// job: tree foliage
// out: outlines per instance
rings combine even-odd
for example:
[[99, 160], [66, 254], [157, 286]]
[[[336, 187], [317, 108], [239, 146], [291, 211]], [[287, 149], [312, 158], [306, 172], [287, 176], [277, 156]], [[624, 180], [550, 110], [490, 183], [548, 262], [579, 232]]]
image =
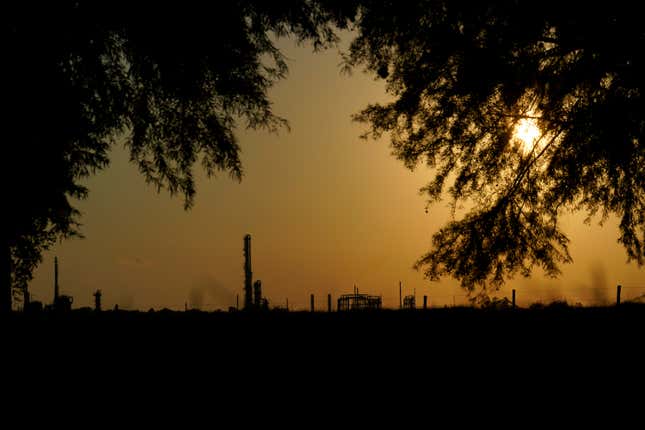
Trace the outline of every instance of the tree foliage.
[[124, 137], [132, 159], [148, 182], [184, 196], [187, 209], [193, 204], [195, 191], [193, 168], [199, 162], [209, 176], [221, 171], [239, 180], [243, 174], [235, 132], [237, 126], [275, 131], [287, 122], [273, 113], [266, 91], [287, 73], [286, 60], [273, 43], [272, 35], [287, 36], [313, 43], [317, 49], [336, 42], [333, 25], [344, 27], [357, 8], [349, 2], [296, 0], [277, 2], [238, 0], [222, 2], [146, 2], [65, 0], [53, 2], [12, 2], [4, 6], [0, 27], [3, 52], [4, 141], [2, 147], [2, 166], [7, 212], [2, 228], [2, 309], [10, 305], [10, 283], [24, 287], [44, 251], [58, 239], [78, 233], [79, 215], [69, 200], [86, 198], [88, 191], [80, 181], [108, 164], [108, 151], [118, 135]]
[[[599, 213], [604, 221], [610, 214], [620, 218], [619, 242], [625, 247], [629, 258], [643, 265], [645, 248], [645, 153], [642, 136], [645, 130], [645, 26], [631, 3], [619, 1], [595, 6], [584, 2], [423, 0], [396, 2], [364, 1], [357, 24], [358, 34], [347, 57], [349, 66], [361, 66], [386, 80], [388, 91], [396, 97], [391, 103], [368, 106], [355, 118], [371, 125], [366, 137], [390, 133], [394, 154], [412, 169], [423, 161], [433, 168], [434, 177], [423, 190], [432, 203], [447, 194], [454, 208], [469, 208], [463, 217], [456, 210], [452, 220], [434, 235], [431, 249], [416, 264], [432, 280], [448, 274], [457, 278], [467, 290], [500, 286], [506, 278], [519, 273], [528, 276], [536, 265], [551, 275], [558, 275], [560, 263], [571, 262], [567, 238], [557, 223], [564, 210], [584, 210], [591, 216]], [[514, 132], [522, 120], [535, 121], [543, 134], [532, 148], [524, 148]]]

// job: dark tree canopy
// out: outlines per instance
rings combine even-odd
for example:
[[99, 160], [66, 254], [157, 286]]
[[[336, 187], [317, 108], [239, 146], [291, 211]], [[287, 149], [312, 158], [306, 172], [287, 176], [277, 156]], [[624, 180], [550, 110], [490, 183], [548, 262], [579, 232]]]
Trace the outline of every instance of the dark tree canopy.
[[[347, 58], [350, 66], [362, 65], [387, 81], [388, 91], [396, 97], [390, 104], [368, 106], [356, 118], [371, 125], [368, 135], [390, 134], [395, 155], [411, 168], [423, 162], [434, 168], [434, 178], [424, 189], [432, 203], [447, 192], [453, 205], [465, 204], [469, 211], [462, 217], [456, 217], [433, 236], [432, 249], [416, 263], [430, 279], [454, 275], [469, 291], [498, 287], [508, 277], [518, 273], [528, 276], [536, 265], [551, 275], [559, 274], [559, 264], [571, 261], [567, 246], [568, 240], [557, 222], [564, 210], [581, 210], [603, 216], [616, 215], [620, 221], [620, 238], [629, 258], [643, 265], [645, 248], [645, 48], [645, 24], [632, 2], [614, 1], [601, 4], [573, 1], [501, 1], [429, 0], [392, 2], [364, 1], [357, 25], [359, 33]], [[514, 135], [515, 126], [523, 120], [535, 120], [543, 134], [532, 148], [523, 148]]]
[[266, 90], [288, 72], [284, 58], [272, 43], [271, 35], [291, 36], [323, 48], [336, 41], [332, 25], [343, 27], [357, 9], [348, 2], [295, 0], [283, 2], [266, 2], [246, 0], [220, 1], [145, 2], [64, 0], [51, 2], [12, 2], [4, 6], [0, 27], [3, 58], [2, 84], [3, 124], [2, 165], [5, 205], [0, 244], [0, 306], [4, 311], [11, 307], [11, 285], [25, 287], [44, 250], [60, 238], [77, 234], [79, 215], [70, 202], [70, 198], [84, 199], [89, 191], [79, 181], [108, 164], [108, 151], [117, 136], [124, 136], [132, 158], [149, 183], [184, 195], [186, 208], [194, 202], [193, 167], [199, 162], [210, 176], [220, 171], [239, 179], [243, 174], [235, 132], [237, 126], [275, 130], [287, 123], [272, 112]]

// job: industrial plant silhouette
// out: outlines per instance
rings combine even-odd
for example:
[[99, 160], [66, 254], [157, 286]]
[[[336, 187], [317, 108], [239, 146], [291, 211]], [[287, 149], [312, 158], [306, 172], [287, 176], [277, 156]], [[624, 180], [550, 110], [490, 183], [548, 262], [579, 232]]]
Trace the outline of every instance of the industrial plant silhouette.
[[500, 321], [507, 321], [504, 330], [511, 331], [529, 327], [548, 329], [563, 323], [586, 324], [591, 328], [600, 321], [611, 326], [624, 318], [645, 322], [645, 306], [638, 301], [621, 301], [622, 285], [617, 285], [615, 305], [600, 307], [584, 307], [560, 301], [545, 304], [539, 303], [523, 308], [516, 305], [516, 289], [512, 290], [511, 298], [488, 298], [475, 306], [431, 307], [427, 295], [423, 296], [422, 306], [417, 306], [416, 293], [404, 295], [402, 282], [398, 283], [399, 301], [398, 309], [384, 309], [382, 296], [361, 292], [355, 284], [351, 293], [341, 294], [334, 303], [331, 294], [327, 294], [327, 306], [316, 308], [314, 294], [309, 295], [309, 309], [295, 312], [287, 307], [271, 306], [269, 298], [264, 296], [262, 280], [254, 278], [252, 259], [252, 238], [250, 234], [245, 234], [242, 244], [244, 280], [239, 290], [243, 293], [242, 307], [237, 293], [235, 306], [229, 306], [227, 310], [203, 311], [186, 307], [183, 311], [175, 311], [165, 308], [158, 310], [151, 309], [146, 312], [130, 309], [121, 309], [117, 303], [112, 309], [104, 309], [102, 305], [103, 291], [99, 289], [93, 292], [94, 306], [73, 309], [74, 297], [61, 293], [59, 282], [59, 258], [54, 258], [54, 281], [52, 302], [46, 304], [31, 299], [28, 290], [24, 288], [22, 312], [13, 312], [13, 318], [22, 323], [63, 320], [73, 321], [82, 325], [89, 319], [95, 323], [110, 324], [120, 321], [164, 321], [178, 323], [199, 321], [203, 323], [211, 322], [221, 329], [235, 333], [256, 324], [267, 325], [270, 321], [282, 327], [293, 324], [295, 329], [305, 329], [309, 326], [332, 327], [338, 328], [338, 324], [371, 324], [382, 327], [384, 323], [390, 330], [403, 324], [407, 330], [435, 330], [437, 324], [445, 329], [444, 323], [450, 321], [447, 333], [461, 330], [466, 327], [492, 324], [496, 326]]
[[[243, 260], [244, 282], [242, 288], [244, 305], [240, 307], [240, 295], [237, 293], [235, 306], [228, 306], [228, 312], [242, 311], [248, 313], [279, 311], [289, 311], [288, 298], [286, 307], [275, 306], [271, 308], [269, 299], [263, 295], [263, 285], [260, 279], [254, 280], [252, 266], [252, 239], [251, 234], [246, 234], [243, 238]], [[339, 312], [391, 311], [394, 309], [384, 309], [382, 296], [359, 292], [359, 288], [354, 284], [352, 293], [341, 294], [334, 305], [331, 294], [327, 294], [327, 305], [325, 309], [326, 313]], [[66, 294], [61, 294], [59, 282], [59, 265], [58, 258], [54, 257], [54, 280], [53, 297], [51, 303], [45, 305], [41, 302], [32, 300], [28, 288], [23, 289], [23, 304], [21, 309], [24, 314], [46, 313], [65, 314], [73, 311], [74, 298]], [[513, 288], [511, 298], [491, 298], [487, 296], [477, 304], [473, 298], [474, 307], [484, 310], [501, 310], [508, 309], [516, 311], [520, 310], [516, 304], [516, 290]], [[416, 290], [412, 293], [404, 296], [402, 282], [398, 281], [399, 303], [398, 309], [402, 311], [433, 310], [429, 305], [428, 296], [423, 295], [423, 304], [421, 308], [417, 308], [416, 299]], [[566, 301], [558, 300], [551, 304], [535, 303], [529, 309], [565, 308], [570, 307], [580, 308], [582, 305], [578, 303], [574, 306], [569, 306]], [[103, 311], [102, 304], [103, 291], [99, 289], [93, 293], [94, 303], [93, 311], [97, 313]], [[623, 287], [617, 284], [616, 291], [615, 306], [621, 306], [621, 294]], [[315, 297], [312, 293], [309, 298], [309, 312], [316, 312]], [[626, 304], [636, 308], [642, 302], [640, 296], [631, 300]], [[183, 311], [200, 311], [197, 309], [189, 308], [187, 302]], [[113, 311], [119, 311], [119, 305], [115, 304]], [[164, 311], [172, 312], [165, 307]], [[130, 308], [128, 311], [138, 312]]]

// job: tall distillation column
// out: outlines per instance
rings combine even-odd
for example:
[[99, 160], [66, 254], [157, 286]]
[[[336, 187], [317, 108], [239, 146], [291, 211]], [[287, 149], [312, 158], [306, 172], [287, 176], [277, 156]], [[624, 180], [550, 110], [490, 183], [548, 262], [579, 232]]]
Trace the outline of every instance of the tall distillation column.
[[253, 290], [252, 268], [251, 263], [251, 234], [244, 235], [244, 255], [245, 259], [244, 268], [245, 274], [244, 291], [245, 295], [244, 302], [244, 309], [248, 310], [252, 309], [253, 305], [253, 298], [252, 294]]

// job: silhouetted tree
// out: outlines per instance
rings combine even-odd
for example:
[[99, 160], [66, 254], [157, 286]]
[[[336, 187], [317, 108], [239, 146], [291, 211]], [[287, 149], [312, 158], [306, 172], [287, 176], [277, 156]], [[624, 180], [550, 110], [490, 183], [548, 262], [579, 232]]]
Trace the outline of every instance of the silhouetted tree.
[[284, 2], [237, 0], [221, 2], [126, 2], [122, 0], [66, 0], [53, 2], [11, 2], [4, 6], [0, 27], [3, 59], [2, 78], [3, 131], [2, 164], [4, 191], [3, 222], [0, 234], [0, 311], [11, 309], [11, 285], [25, 286], [44, 251], [58, 239], [77, 234], [79, 213], [71, 206], [69, 198], [83, 199], [88, 193], [80, 181], [108, 164], [108, 150], [118, 136], [124, 138], [132, 159], [150, 184], [184, 195], [187, 209], [194, 201], [193, 167], [198, 160], [210, 177], [220, 170], [240, 180], [242, 173], [238, 145], [234, 132], [236, 125], [275, 131], [287, 121], [273, 114], [266, 90], [288, 72], [285, 60], [270, 38], [274, 34], [312, 42], [316, 48], [327, 46], [335, 41], [332, 24], [343, 26], [356, 10], [349, 2], [295, 0]]
[[[643, 141], [645, 126], [645, 23], [630, 2], [612, 1], [597, 6], [577, 1], [503, 1], [427, 0], [392, 2], [365, 1], [357, 25], [359, 33], [347, 57], [348, 66], [362, 66], [386, 80], [388, 91], [395, 97], [391, 103], [369, 106], [355, 118], [371, 125], [366, 137], [390, 133], [395, 155], [411, 169], [423, 162], [433, 168], [434, 178], [423, 190], [432, 204], [446, 192], [454, 208], [453, 219], [433, 236], [432, 249], [415, 264], [432, 280], [445, 275], [455, 276], [470, 291], [500, 285], [506, 277], [519, 273], [527, 276], [537, 264], [552, 276], [559, 273], [558, 264], [571, 261], [567, 248], [568, 240], [557, 222], [565, 209], [582, 210], [590, 215], [616, 215], [620, 220], [619, 242], [625, 246], [629, 258], [642, 265], [645, 248], [645, 157]], [[543, 134], [534, 147], [524, 148], [514, 136], [515, 127], [524, 120], [536, 121]]]

